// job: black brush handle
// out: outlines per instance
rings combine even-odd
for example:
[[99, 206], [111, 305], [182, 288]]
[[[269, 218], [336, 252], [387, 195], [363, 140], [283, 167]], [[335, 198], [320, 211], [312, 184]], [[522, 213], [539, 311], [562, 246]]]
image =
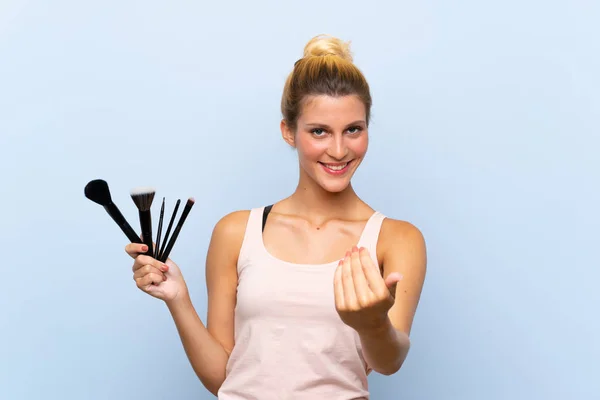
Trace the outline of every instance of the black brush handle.
[[181, 216], [173, 232], [172, 236], [159, 261], [163, 262], [163, 263], [167, 261], [169, 255], [176, 241], [184, 223], [191, 209], [194, 204], [193, 202], [188, 202], [185, 206]]
[[143, 242], [127, 221], [118, 208], [114, 203], [111, 203], [103, 207], [109, 215], [120, 228], [122, 231], [132, 243], [137, 243], [141, 244]]
[[145, 211], [139, 211], [139, 216], [143, 242], [148, 246], [148, 250], [145, 254], [153, 257], [154, 253], [153, 244], [152, 228], [151, 215], [150, 209]]
[[170, 233], [177, 214], [178, 209], [182, 200], [178, 199], [175, 206], [171, 216], [165, 236], [163, 240], [163, 244], [162, 248], [159, 253], [157, 258], [160, 262], [163, 258], [163, 254], [167, 245]]
[[157, 231], [157, 235], [155, 253], [155, 259], [159, 260], [160, 254], [160, 242], [161, 238], [163, 221], [164, 215], [165, 202], [165, 198], [163, 196], [162, 204], [160, 212], [159, 221]]

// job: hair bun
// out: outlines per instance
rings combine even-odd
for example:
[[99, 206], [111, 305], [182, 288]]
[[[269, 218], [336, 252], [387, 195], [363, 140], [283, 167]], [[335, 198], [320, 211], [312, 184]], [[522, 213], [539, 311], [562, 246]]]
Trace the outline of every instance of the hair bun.
[[315, 56], [320, 57], [318, 56], [334, 55], [351, 62], [354, 60], [350, 50], [350, 42], [344, 42], [338, 38], [332, 36], [330, 35], [322, 34], [312, 38], [305, 46], [304, 51], [304, 58]]

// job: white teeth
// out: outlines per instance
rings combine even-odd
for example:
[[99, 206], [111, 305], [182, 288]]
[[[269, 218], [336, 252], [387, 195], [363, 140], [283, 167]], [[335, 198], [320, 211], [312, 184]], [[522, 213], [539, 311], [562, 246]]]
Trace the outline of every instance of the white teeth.
[[332, 170], [337, 171], [341, 170], [346, 167], [348, 163], [344, 163], [346, 164], [338, 165], [334, 165], [324, 164], [327, 168]]

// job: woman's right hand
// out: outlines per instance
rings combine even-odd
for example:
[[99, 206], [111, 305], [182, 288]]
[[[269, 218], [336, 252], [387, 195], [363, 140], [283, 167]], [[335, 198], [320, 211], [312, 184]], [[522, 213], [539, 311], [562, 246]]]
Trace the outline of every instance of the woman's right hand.
[[147, 250], [146, 244], [130, 243], [125, 248], [126, 253], [135, 260], [132, 268], [134, 281], [139, 289], [151, 295], [168, 303], [184, 297], [187, 293], [187, 286], [179, 268], [173, 261], [169, 259], [164, 264], [154, 258], [144, 254]]

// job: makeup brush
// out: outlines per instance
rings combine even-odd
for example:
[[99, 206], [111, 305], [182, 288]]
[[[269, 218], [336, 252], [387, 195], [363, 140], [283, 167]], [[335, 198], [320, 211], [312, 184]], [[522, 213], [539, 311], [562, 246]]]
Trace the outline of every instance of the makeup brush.
[[185, 221], [195, 202], [195, 198], [189, 198], [183, 210], [179, 220], [175, 228], [172, 236], [164, 252], [161, 257], [160, 261], [164, 263], [167, 259], [175, 243]]
[[113, 203], [107, 182], [101, 179], [91, 180], [85, 187], [84, 192], [86, 198], [104, 207], [105, 210], [131, 242], [136, 243], [142, 243], [142, 241], [122, 214], [117, 206]]
[[165, 203], [165, 197], [163, 197], [162, 204], [160, 212], [159, 221], [157, 231], [157, 235], [155, 253], [155, 259], [159, 259], [157, 258], [160, 253], [159, 251], [160, 247], [160, 243], [162, 230], [163, 219], [164, 215]]
[[162, 255], [164, 252], [169, 236], [171, 230], [181, 201], [179, 198], [177, 201], [168, 226], [165, 237], [164, 238], [164, 242], [162, 248], [159, 253], [158, 256], [157, 260], [161, 260], [162, 259]]
[[155, 195], [155, 191], [153, 188], [145, 187], [139, 187], [133, 189], [130, 193], [132, 199], [138, 209], [143, 242], [148, 246], [148, 251], [145, 253], [153, 258], [154, 253], [152, 231], [151, 210], [151, 206]]

